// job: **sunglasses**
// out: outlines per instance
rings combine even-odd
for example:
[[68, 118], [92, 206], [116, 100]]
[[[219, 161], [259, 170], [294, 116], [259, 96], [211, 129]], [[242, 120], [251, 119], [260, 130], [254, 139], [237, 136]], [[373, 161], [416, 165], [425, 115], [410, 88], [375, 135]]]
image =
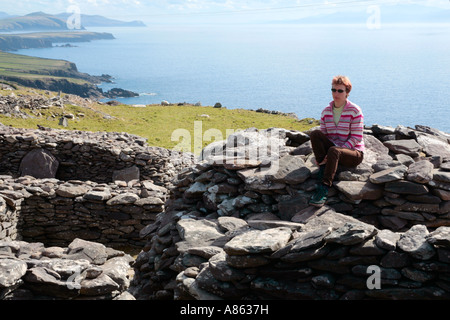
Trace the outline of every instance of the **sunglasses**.
[[333, 92], [337, 92], [342, 93], [346, 90], [340, 89], [336, 89], [332, 88], [331, 91]]

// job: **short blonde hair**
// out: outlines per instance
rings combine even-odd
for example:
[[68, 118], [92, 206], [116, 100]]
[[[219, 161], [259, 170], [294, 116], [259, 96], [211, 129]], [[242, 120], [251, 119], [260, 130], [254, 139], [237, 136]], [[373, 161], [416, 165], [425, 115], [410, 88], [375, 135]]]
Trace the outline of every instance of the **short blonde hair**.
[[335, 76], [332, 81], [332, 85], [344, 85], [346, 88], [346, 92], [349, 93], [352, 89], [352, 85], [350, 80], [348, 77], [340, 75], [336, 76]]

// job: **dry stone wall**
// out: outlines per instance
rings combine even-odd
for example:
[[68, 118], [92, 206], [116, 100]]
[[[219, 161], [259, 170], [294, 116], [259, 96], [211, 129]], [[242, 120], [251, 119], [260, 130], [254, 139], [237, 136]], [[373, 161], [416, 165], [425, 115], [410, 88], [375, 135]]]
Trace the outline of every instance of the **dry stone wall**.
[[[72, 131], [43, 128], [39, 130], [21, 129], [0, 125], [0, 173], [18, 177], [26, 174], [28, 165], [24, 160], [30, 159], [34, 167], [41, 165], [48, 170], [50, 175], [45, 178], [55, 178], [66, 181], [70, 179], [103, 183], [113, 182], [114, 172], [134, 167], [138, 174], [139, 180], [150, 180], [159, 185], [167, 187], [176, 173], [176, 169], [191, 164], [193, 159], [191, 155], [185, 153], [181, 154], [162, 148], [148, 146], [144, 138], [126, 133], [105, 132]], [[32, 152], [41, 151], [44, 155], [39, 158], [38, 156], [32, 157]], [[42, 164], [35, 161], [42, 158], [46, 161]], [[52, 169], [53, 164], [56, 168]]]
[[16, 239], [19, 235], [22, 240], [43, 242], [47, 245], [66, 245], [76, 238], [80, 238], [114, 246], [123, 245], [143, 246], [143, 242], [139, 235], [139, 231], [146, 225], [156, 220], [156, 215], [164, 210], [164, 204], [167, 194], [167, 189], [156, 185], [149, 181], [133, 182], [130, 186], [113, 184], [100, 184], [89, 182], [71, 180], [66, 182], [55, 179], [38, 179], [28, 176], [15, 179], [3, 176], [0, 196], [4, 204], [2, 231], [6, 236], [2, 238]]
[[49, 245], [66, 245], [76, 238], [80, 238], [112, 245], [143, 245], [138, 233], [144, 226], [156, 219], [156, 214], [164, 210], [164, 204], [176, 170], [190, 165], [194, 161], [191, 154], [174, 154], [169, 150], [147, 146], [143, 138], [125, 133], [88, 132], [59, 130], [43, 128], [39, 130], [18, 129], [0, 125], [0, 214], [0, 239], [39, 241]]
[[[138, 299], [412, 299], [418, 298], [449, 299], [450, 288], [450, 135], [431, 128], [418, 126], [414, 129], [400, 126], [393, 128], [375, 125], [365, 130], [366, 149], [363, 163], [356, 168], [340, 168], [326, 205], [320, 209], [309, 206], [307, 202], [317, 186], [317, 170], [307, 133], [274, 128], [262, 131], [250, 129], [233, 134], [224, 141], [214, 142], [203, 150], [200, 161], [194, 161], [192, 155], [176, 155], [165, 149], [148, 147], [142, 138], [123, 133], [89, 133], [46, 129], [30, 130], [1, 127], [0, 142], [0, 234], [3, 268], [18, 270], [18, 276], [1, 279], [1, 296], [8, 298], [20, 297], [22, 281], [37, 281], [46, 274], [53, 276], [43, 287], [54, 287], [52, 283], [67, 282], [69, 273], [44, 265], [26, 262], [28, 268], [35, 266], [37, 270], [24, 270], [24, 265], [18, 262], [21, 253], [37, 247], [38, 259], [52, 255], [45, 246], [57, 246], [56, 253], [66, 260], [74, 241], [91, 241], [99, 245], [135, 244], [143, 248], [133, 265], [135, 275], [127, 291]], [[380, 289], [368, 289], [369, 272], [379, 270]], [[96, 280], [101, 274], [95, 267], [81, 270], [84, 279]], [[30, 284], [25, 289], [38, 296], [57, 295], [59, 291], [40, 293], [34, 289], [42, 285]], [[104, 291], [108, 298], [119, 297], [117, 282], [107, 284], [115, 293]], [[28, 242], [18, 244], [23, 237]]]
[[51, 246], [46, 247], [41, 243], [37, 242], [11, 241], [0, 241], [0, 300], [136, 300], [128, 291], [132, 274], [131, 266], [134, 258], [124, 252], [107, 247], [101, 244], [79, 239], [75, 239], [66, 247]]
[[[307, 204], [316, 187], [318, 168], [315, 163], [307, 134], [278, 129], [258, 130], [250, 129], [231, 136], [225, 141], [213, 143], [202, 151], [203, 160], [179, 174], [164, 214], [159, 215], [156, 221], [142, 230], [141, 235], [149, 241], [137, 258], [134, 268], [136, 273], [131, 290], [140, 299], [354, 299], [448, 299], [450, 292], [450, 197], [450, 135], [431, 128], [418, 126], [414, 129], [400, 126], [394, 128], [375, 125], [365, 130], [366, 149], [363, 163], [356, 168], [340, 168], [325, 207], [318, 209]], [[381, 290], [370, 290], [366, 284], [371, 266], [380, 268]]]

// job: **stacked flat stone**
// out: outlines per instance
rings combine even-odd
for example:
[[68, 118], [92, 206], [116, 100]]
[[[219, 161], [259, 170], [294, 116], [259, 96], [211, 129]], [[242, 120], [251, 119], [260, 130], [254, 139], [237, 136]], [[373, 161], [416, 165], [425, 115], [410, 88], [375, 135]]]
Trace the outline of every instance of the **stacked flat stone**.
[[179, 169], [192, 165], [193, 161], [192, 154], [175, 152], [163, 148], [148, 146], [144, 138], [127, 133], [103, 132], [73, 131], [43, 128], [39, 130], [21, 129], [0, 125], [0, 173], [16, 177], [21, 176], [21, 164], [24, 157], [32, 151], [41, 150], [49, 155], [57, 161], [58, 165], [55, 175], [47, 178], [56, 178], [60, 180], [87, 180], [102, 183], [107, 183], [113, 181], [113, 175], [115, 171], [134, 167], [138, 169], [140, 180], [150, 180], [161, 186], [168, 187]]
[[128, 245], [135, 246], [141, 246], [146, 243], [139, 236], [140, 229], [155, 221], [158, 213], [163, 212], [168, 190], [149, 181], [133, 181], [128, 184], [120, 180], [115, 183], [97, 183], [90, 181], [71, 180], [65, 181], [54, 179], [37, 179], [27, 176], [14, 179], [10, 176], [0, 176], [0, 239], [37, 241], [50, 245], [65, 246], [76, 238], [94, 241], [112, 246]]
[[[214, 221], [209, 220], [183, 219], [177, 223], [184, 244], [178, 246], [180, 253], [177, 266], [180, 271], [176, 278], [175, 299], [197, 299], [201, 300], [226, 299], [324, 299], [328, 300], [341, 299], [345, 300], [362, 299], [450, 299], [450, 280], [447, 275], [450, 270], [450, 227], [441, 227], [430, 234], [424, 225], [417, 225], [403, 233], [381, 230], [350, 217], [340, 214], [329, 208], [324, 208], [304, 224], [273, 221], [253, 220], [245, 221], [239, 218], [221, 217]], [[374, 288], [370, 279], [374, 267], [379, 269], [379, 286]], [[199, 241], [195, 237], [203, 239]]]
[[101, 244], [87, 241], [80, 239], [75, 239], [66, 247], [45, 247], [42, 243], [36, 242], [30, 243], [22, 241], [0, 241], [0, 300], [136, 300], [128, 291], [132, 272], [131, 266], [133, 262], [133, 258], [121, 251], [108, 248]]
[[[183, 290], [177, 291], [179, 274], [186, 271], [195, 276], [201, 263], [207, 262], [215, 251], [211, 249], [211, 243], [207, 243], [208, 252], [198, 255], [204, 260], [198, 263], [198, 256], [192, 255], [180, 230], [180, 221], [191, 218], [201, 220], [203, 224], [217, 223], [217, 219], [228, 217], [238, 218], [248, 222], [256, 220], [297, 223], [303, 224], [318, 211], [307, 203], [316, 188], [318, 171], [307, 134], [274, 128], [260, 131], [251, 129], [231, 135], [227, 140], [213, 143], [203, 150], [201, 162], [182, 171], [175, 180], [170, 201], [166, 203], [165, 213], [159, 216], [156, 222], [143, 229], [141, 236], [149, 241], [137, 259], [133, 289], [143, 299], [183, 298]], [[434, 229], [450, 225], [448, 165], [450, 161], [450, 135], [431, 128], [420, 126], [413, 129], [400, 126], [394, 128], [375, 125], [365, 130], [366, 149], [363, 163], [356, 168], [340, 168], [329, 194], [327, 208], [371, 226], [376, 230], [403, 233], [418, 225]], [[214, 236], [216, 227], [209, 226], [206, 235], [197, 237], [193, 242], [197, 244]], [[232, 235], [223, 234], [215, 245], [225, 251], [228, 256], [233, 256], [232, 252], [226, 252], [224, 245]], [[339, 248], [344, 256], [349, 252], [347, 247]], [[334, 223], [331, 219], [328, 227], [334, 230]], [[239, 262], [231, 262], [232, 266], [239, 266]], [[371, 258], [375, 265], [381, 261]], [[193, 296], [200, 300], [207, 296]]]

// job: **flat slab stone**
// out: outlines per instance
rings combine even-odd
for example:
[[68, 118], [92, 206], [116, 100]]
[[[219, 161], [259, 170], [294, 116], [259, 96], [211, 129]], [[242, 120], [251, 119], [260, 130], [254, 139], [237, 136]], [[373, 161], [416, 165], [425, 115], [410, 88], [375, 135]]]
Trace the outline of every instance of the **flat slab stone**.
[[428, 236], [427, 234], [426, 238], [428, 242], [434, 245], [443, 246], [449, 248], [450, 246], [450, 227], [442, 226], [433, 231]]
[[73, 198], [83, 195], [90, 190], [83, 186], [78, 186], [74, 185], [70, 186], [66, 185], [62, 185], [55, 191], [57, 195], [64, 197]]
[[444, 158], [450, 158], [450, 144], [440, 139], [428, 134], [419, 134], [417, 137], [417, 141], [419, 145], [423, 148], [423, 150], [427, 155], [432, 156], [440, 156]]
[[437, 169], [433, 170], [433, 180], [435, 180], [446, 183], [450, 183], [450, 172], [446, 171], [436, 170]]
[[397, 140], [385, 141], [383, 144], [391, 150], [392, 152], [397, 153], [405, 154], [414, 157], [419, 155], [419, 153], [422, 149], [421, 145], [418, 144], [415, 140], [411, 139], [408, 139], [404, 140]]
[[432, 163], [431, 162], [426, 160], [422, 160], [422, 161], [415, 162], [411, 164], [408, 168], [408, 172], [406, 176], [406, 179], [414, 182], [421, 183], [427, 183], [433, 179], [433, 174], [432, 172], [434, 167]]
[[383, 249], [390, 250], [395, 250], [396, 248], [397, 242], [400, 238], [400, 234], [392, 231], [388, 229], [382, 229], [384, 230], [379, 230], [375, 238], [375, 244], [379, 247]]
[[381, 198], [383, 194], [383, 189], [379, 186], [370, 182], [350, 181], [339, 181], [332, 184], [341, 192], [345, 194], [349, 199], [354, 200], [375, 200]]
[[417, 259], [424, 260], [430, 259], [435, 254], [435, 250], [431, 244], [427, 242], [427, 237], [429, 233], [427, 229], [424, 225], [415, 225], [403, 234], [397, 243], [398, 247], [405, 252], [409, 253], [412, 256]]
[[424, 185], [412, 182], [411, 181], [399, 180], [400, 181], [389, 182], [385, 184], [385, 191], [402, 194], [409, 194], [418, 195], [427, 194], [430, 190]]
[[177, 224], [177, 229], [182, 239], [192, 246], [209, 246], [217, 239], [225, 235], [220, 231], [216, 223], [205, 219], [200, 220], [190, 219], [181, 219]]
[[25, 274], [27, 270], [27, 264], [23, 261], [18, 260], [14, 259], [0, 259], [0, 289], [10, 287], [16, 284]]
[[108, 205], [117, 205], [130, 204], [134, 203], [141, 198], [137, 195], [133, 193], [125, 193], [116, 196], [110, 199], [105, 203]]
[[370, 182], [377, 184], [381, 184], [384, 183], [398, 180], [403, 179], [405, 174], [408, 169], [409, 168], [404, 165], [400, 165], [394, 167], [377, 172], [373, 174], [369, 177]]
[[291, 238], [292, 231], [290, 228], [282, 227], [277, 228], [267, 229], [262, 231], [258, 230], [251, 230], [235, 237], [224, 245], [224, 251], [230, 255], [242, 255], [273, 252], [285, 246]]
[[353, 245], [362, 242], [367, 239], [372, 237], [379, 231], [374, 227], [364, 223], [347, 223], [333, 231], [328, 235], [324, 238], [325, 242], [342, 244], [343, 245]]
[[282, 183], [293, 184], [297, 184], [302, 183], [311, 175], [311, 171], [306, 165], [302, 158], [299, 156], [290, 155], [286, 155], [279, 160], [278, 165], [278, 170], [272, 175], [270, 177], [273, 181]]

